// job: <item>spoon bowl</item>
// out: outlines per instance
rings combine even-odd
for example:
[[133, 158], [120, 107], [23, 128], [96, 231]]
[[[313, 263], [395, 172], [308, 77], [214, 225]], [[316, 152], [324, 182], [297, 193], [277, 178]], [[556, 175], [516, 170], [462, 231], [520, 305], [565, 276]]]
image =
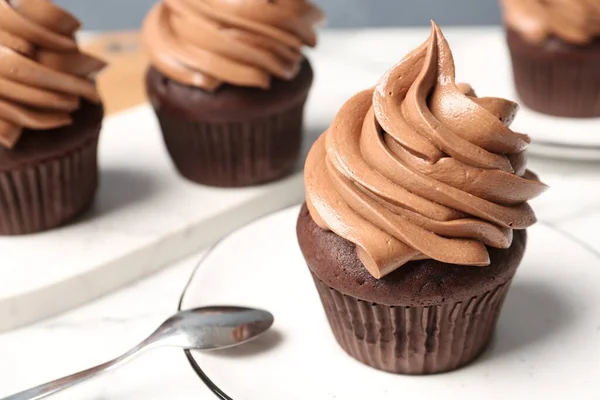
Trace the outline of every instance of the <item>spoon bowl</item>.
[[165, 321], [149, 339], [154, 344], [178, 347], [185, 349], [207, 351], [224, 349], [241, 345], [258, 337], [270, 329], [274, 322], [274, 316], [267, 311], [241, 307], [227, 306], [229, 307], [207, 307], [181, 311]]

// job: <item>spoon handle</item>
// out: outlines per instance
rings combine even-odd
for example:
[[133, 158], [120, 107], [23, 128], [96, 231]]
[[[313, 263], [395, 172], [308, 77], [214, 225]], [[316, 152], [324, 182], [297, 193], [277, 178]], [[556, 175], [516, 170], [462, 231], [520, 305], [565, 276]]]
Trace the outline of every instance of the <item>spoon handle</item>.
[[102, 373], [120, 366], [136, 357], [141, 351], [146, 349], [149, 343], [145, 341], [141, 344], [123, 355], [111, 361], [104, 363], [92, 368], [79, 372], [33, 388], [11, 395], [0, 400], [32, 400], [41, 399], [78, 384], [89, 379], [96, 377]]

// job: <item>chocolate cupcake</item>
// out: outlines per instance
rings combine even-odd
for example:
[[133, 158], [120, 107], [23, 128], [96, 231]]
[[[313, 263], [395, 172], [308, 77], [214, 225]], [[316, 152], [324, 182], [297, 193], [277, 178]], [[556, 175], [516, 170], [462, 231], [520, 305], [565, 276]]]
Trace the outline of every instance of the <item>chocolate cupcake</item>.
[[533, 110], [555, 116], [583, 118], [600, 116], [600, 2], [595, 0], [502, 0], [508, 43], [511, 55], [517, 92], [523, 103]]
[[304, 105], [313, 79], [313, 73], [309, 62], [301, 53], [303, 45], [313, 46], [317, 43], [314, 27], [323, 17], [319, 9], [307, 1], [301, 0], [293, 2], [202, 0], [198, 1], [170, 0], [156, 5], [147, 17], [143, 30], [144, 41], [151, 58], [151, 66], [147, 74], [147, 91], [160, 123], [167, 149], [181, 175], [197, 183], [222, 187], [236, 187], [260, 184], [275, 180], [292, 172], [297, 163], [301, 149]]
[[430, 38], [384, 75], [374, 89], [359, 93], [342, 107], [331, 126], [317, 141], [308, 156], [305, 172], [307, 198], [298, 220], [297, 232], [300, 246], [313, 277], [335, 337], [345, 352], [363, 363], [388, 372], [406, 374], [434, 374], [456, 369], [474, 360], [490, 342], [505, 297], [524, 253], [526, 241], [525, 229], [535, 223], [535, 215], [527, 202], [547, 189], [526, 167], [525, 151], [530, 142], [528, 137], [508, 129], [518, 107], [515, 103], [498, 98], [478, 97], [468, 85], [455, 83], [454, 64], [450, 47], [435, 23]]
[[97, 147], [103, 116], [103, 108], [93, 78], [105, 66], [103, 62], [80, 52], [74, 36], [81, 26], [76, 18], [50, 1], [23, 0], [16, 2], [1, 0], [0, 5], [0, 235], [18, 235], [44, 231], [64, 224], [83, 211], [93, 200], [98, 180]]

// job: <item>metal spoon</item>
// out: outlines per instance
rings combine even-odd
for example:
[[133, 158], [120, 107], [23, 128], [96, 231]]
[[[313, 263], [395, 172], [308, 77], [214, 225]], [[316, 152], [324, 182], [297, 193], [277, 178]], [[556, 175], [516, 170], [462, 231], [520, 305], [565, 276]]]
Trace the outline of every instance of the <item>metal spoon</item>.
[[160, 346], [170, 346], [193, 350], [217, 350], [237, 346], [252, 340], [268, 330], [272, 326], [274, 319], [273, 315], [266, 311], [237, 307], [207, 307], [179, 312], [167, 320], [151, 335], [137, 346], [120, 357], [108, 362], [92, 368], [36, 387], [7, 397], [1, 400], [31, 400], [40, 399], [75, 385], [128, 362], [143, 351]]

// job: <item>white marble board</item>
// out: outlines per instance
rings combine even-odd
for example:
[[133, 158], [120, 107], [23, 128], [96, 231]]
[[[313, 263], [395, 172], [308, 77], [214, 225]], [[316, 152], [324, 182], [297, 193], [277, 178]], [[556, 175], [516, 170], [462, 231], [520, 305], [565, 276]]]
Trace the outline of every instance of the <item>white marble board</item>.
[[141, 106], [107, 119], [102, 133], [100, 149], [101, 181], [97, 198], [92, 210], [73, 224], [53, 231], [29, 236], [0, 238], [0, 331], [12, 329], [56, 314], [82, 304], [139, 279], [206, 246], [231, 230], [259, 216], [279, 208], [283, 205], [297, 203], [303, 197], [302, 178], [299, 174], [273, 184], [247, 189], [215, 189], [192, 184], [177, 175], [166, 153], [154, 115], [149, 106]]

